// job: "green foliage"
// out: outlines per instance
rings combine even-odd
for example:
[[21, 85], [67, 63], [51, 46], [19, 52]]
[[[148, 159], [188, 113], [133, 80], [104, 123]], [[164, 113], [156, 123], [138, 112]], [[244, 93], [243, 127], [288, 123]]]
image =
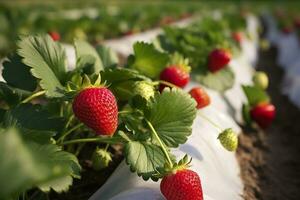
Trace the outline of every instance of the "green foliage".
[[[90, 61], [88, 63], [92, 65], [91, 69], [90, 74], [96, 73], [96, 74], [103, 70], [104, 68], [102, 61], [98, 54], [98, 53], [95, 48], [91, 46], [88, 42], [80, 40], [75, 40], [74, 44], [76, 53], [77, 62], [79, 61], [77, 60], [82, 60], [82, 59]], [[91, 57], [95, 58], [93, 64], [92, 61], [93, 60]], [[77, 67], [81, 67], [82, 66], [77, 64]]]
[[192, 130], [191, 126], [196, 115], [196, 102], [192, 99], [190, 95], [180, 90], [174, 89], [171, 90], [165, 89], [162, 94], [156, 94], [152, 101], [150, 101], [149, 106], [146, 112], [146, 117], [150, 123], [151, 123], [161, 139], [168, 147], [177, 147], [181, 144], [186, 143], [187, 137], [191, 134]]
[[166, 66], [169, 60], [169, 58], [167, 54], [156, 50], [153, 44], [149, 44], [142, 42], [136, 42], [133, 47], [134, 51], [134, 55], [128, 63], [130, 67], [137, 70], [143, 74], [149, 77], [154, 78], [158, 77], [160, 73]]
[[7, 127], [14, 125], [18, 126], [18, 127], [31, 130], [46, 131], [57, 132], [61, 131], [64, 124], [64, 120], [61, 118], [51, 116], [45, 109], [43, 109], [41, 105], [23, 104], [21, 104], [16, 107], [8, 111], [7, 112], [5, 116], [5, 123]]
[[111, 49], [102, 45], [100, 45], [96, 47], [96, 49], [102, 61], [104, 68], [112, 67], [117, 65], [119, 61], [118, 58], [117, 54]]
[[258, 87], [254, 86], [249, 86], [243, 85], [242, 88], [248, 100], [248, 104], [249, 102], [250, 106], [254, 106], [259, 103], [264, 102], [269, 102], [270, 100], [270, 99], [267, 93], [262, 89]]
[[51, 144], [45, 145], [41, 145], [25, 138], [21, 134], [18, 130], [10, 128], [12, 129], [1, 130], [0, 137], [0, 157], [1, 161], [0, 170], [0, 179], [5, 181], [0, 182], [0, 199], [6, 199], [14, 197], [20, 194], [23, 190], [38, 187], [44, 191], [49, 191], [51, 187], [56, 192], [66, 191], [72, 182], [72, 177], [80, 178], [79, 177], [80, 166], [75, 156], [69, 153], [61, 151], [61, 150], [58, 146]]
[[229, 89], [234, 85], [235, 76], [232, 70], [228, 67], [225, 68], [215, 73], [213, 73], [206, 71], [207, 72], [202, 71], [195, 75], [195, 79], [207, 87], [215, 90], [219, 92], [224, 92]]
[[11, 56], [10, 55], [9, 60], [8, 60], [3, 63], [3, 68], [2, 75], [7, 84], [13, 87], [18, 88], [24, 90], [33, 91], [36, 89], [37, 83], [36, 79], [32, 75], [30, 72], [30, 67], [26, 66], [21, 60], [22, 59], [19, 55], [15, 54]]
[[125, 146], [125, 154], [126, 162], [130, 165], [130, 169], [134, 172], [136, 171], [139, 176], [142, 176], [144, 180], [149, 180], [147, 179], [151, 178], [154, 180], [158, 180], [153, 176], [156, 172], [156, 168], [164, 166], [166, 158], [161, 148], [158, 146], [154, 144], [148, 142], [136, 141], [129, 141]]
[[45, 90], [48, 97], [59, 97], [64, 96], [58, 91], [64, 89], [62, 85], [66, 80], [66, 57], [65, 52], [63, 48], [60, 44], [55, 42], [48, 36], [30, 36], [28, 37], [24, 37], [19, 41], [18, 46], [18, 53], [23, 59], [23, 63], [31, 68], [32, 75], [40, 80], [40, 86]]

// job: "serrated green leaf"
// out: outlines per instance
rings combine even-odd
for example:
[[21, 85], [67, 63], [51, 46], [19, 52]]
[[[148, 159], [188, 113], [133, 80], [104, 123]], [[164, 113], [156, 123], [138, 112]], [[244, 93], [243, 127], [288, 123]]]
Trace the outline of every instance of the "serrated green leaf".
[[16, 88], [20, 88], [21, 89], [31, 91], [31, 92], [35, 90], [37, 86], [37, 82], [35, 78], [30, 72], [30, 67], [26, 66], [21, 60], [22, 59], [19, 55], [15, 54], [7, 58], [10, 60], [6, 60], [3, 64], [3, 68], [2, 75], [7, 84]]
[[73, 182], [73, 180], [71, 176], [64, 176], [66, 177], [62, 177], [51, 180], [38, 185], [39, 189], [40, 189], [44, 192], [49, 192], [52, 188], [55, 192], [59, 193], [63, 192], [68, 191], [70, 185], [71, 186]]
[[78, 170], [80, 170], [80, 166], [75, 156], [69, 153], [61, 151], [61, 149], [57, 146], [52, 144], [40, 145], [29, 140], [24, 140], [16, 129], [9, 129], [7, 130], [2, 130], [0, 134], [0, 157], [1, 161], [0, 170], [0, 179], [6, 181], [1, 181], [0, 186], [0, 199], [5, 199], [19, 194], [25, 190], [45, 184], [44, 185], [43, 189], [49, 188], [53, 188], [57, 191], [61, 191], [65, 190], [69, 187], [70, 183], [65, 181], [63, 182], [60, 180], [64, 177], [78, 177]]
[[200, 73], [195, 75], [195, 79], [201, 83], [209, 88], [210, 88], [219, 92], [224, 92], [229, 89], [233, 87], [235, 79], [235, 76], [232, 70], [228, 67], [225, 68], [215, 73], [205, 72], [201, 71]]
[[65, 64], [66, 60], [66, 57], [64, 49], [60, 44], [55, 42], [48, 36], [31, 36], [20, 39], [22, 40], [18, 42], [18, 54], [23, 58], [22, 62], [31, 68], [31, 74], [40, 80], [40, 86], [45, 90], [48, 97], [61, 97], [64, 95], [58, 91], [64, 89], [62, 85], [66, 80], [66, 68]]
[[83, 59], [80, 57], [92, 56], [96, 59], [95, 60], [94, 64], [92, 68], [92, 73], [98, 73], [104, 69], [103, 64], [95, 48], [91, 46], [88, 42], [80, 40], [75, 40], [74, 43], [76, 55], [77, 60], [79, 59]]
[[169, 147], [178, 147], [178, 145], [186, 142], [187, 138], [192, 132], [192, 127], [191, 127], [196, 116], [196, 102], [192, 99], [190, 95], [186, 93], [181, 90], [175, 89], [170, 90], [166, 88], [161, 95], [157, 93], [150, 103], [149, 102], [149, 107], [145, 114], [147, 119], [152, 125], [156, 131], [163, 142]]
[[156, 179], [152, 176], [156, 173], [156, 168], [161, 167], [163, 167], [166, 161], [165, 155], [160, 147], [156, 145], [144, 142], [133, 141], [129, 141], [125, 146], [125, 156], [127, 164], [129, 164], [131, 171], [136, 172], [140, 176], [142, 176], [144, 180], [148, 180], [149, 178]]
[[100, 45], [96, 47], [96, 49], [102, 61], [104, 68], [115, 66], [117, 65], [119, 61], [118, 58], [117, 54], [110, 48], [106, 47], [102, 45]]
[[264, 102], [269, 102], [270, 100], [268, 94], [262, 89], [255, 86], [249, 86], [243, 85], [242, 88], [248, 100], [248, 104], [249, 102], [250, 106], [254, 106], [259, 103]]
[[62, 129], [64, 124], [64, 120], [62, 118], [56, 117], [51, 116], [47, 111], [42, 109], [43, 108], [39, 105], [25, 104], [21, 104], [16, 107], [10, 110], [6, 113], [5, 120], [6, 126], [17, 125], [18, 127], [27, 129], [31, 130], [50, 131], [54, 132], [58, 132]]
[[130, 67], [137, 70], [143, 74], [149, 77], [154, 78], [158, 77], [160, 73], [166, 66], [169, 60], [169, 58], [167, 54], [156, 50], [153, 44], [149, 44], [142, 42], [138, 42], [133, 45], [134, 52], [134, 58], [133, 63], [131, 63]]

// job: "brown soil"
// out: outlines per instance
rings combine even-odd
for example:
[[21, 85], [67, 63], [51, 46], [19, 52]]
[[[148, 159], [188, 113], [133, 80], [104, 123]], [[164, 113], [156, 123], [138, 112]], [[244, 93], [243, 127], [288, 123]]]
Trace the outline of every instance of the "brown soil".
[[265, 131], [259, 131], [244, 129], [244, 133], [240, 135], [240, 144], [237, 155], [241, 168], [241, 176], [245, 186], [243, 195], [244, 199], [283, 200], [300, 200], [300, 110], [291, 103], [286, 96], [280, 94], [280, 85], [283, 75], [283, 71], [275, 64], [276, 53], [276, 49], [273, 48], [268, 51], [260, 52], [260, 57], [258, 65], [258, 70], [264, 71], [269, 75], [270, 81], [270, 85], [268, 91], [277, 110], [277, 115], [272, 127]]

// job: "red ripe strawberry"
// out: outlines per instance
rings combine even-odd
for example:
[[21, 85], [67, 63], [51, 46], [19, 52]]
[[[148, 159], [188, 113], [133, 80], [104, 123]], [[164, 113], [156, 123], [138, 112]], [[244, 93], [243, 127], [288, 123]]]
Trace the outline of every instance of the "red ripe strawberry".
[[232, 38], [238, 43], [240, 44], [242, 42], [243, 36], [241, 32], [233, 32], [232, 34]]
[[163, 178], [160, 185], [160, 189], [162, 193], [167, 200], [203, 200], [203, 195], [201, 183], [200, 179], [197, 173], [191, 170], [187, 169], [180, 169], [182, 170], [177, 170], [176, 172], [163, 177]]
[[224, 49], [215, 49], [209, 54], [208, 61], [208, 67], [209, 71], [213, 72], [214, 73], [222, 69], [223, 68], [230, 62], [231, 58], [231, 53]]
[[197, 109], [203, 108], [204, 107], [210, 104], [210, 98], [204, 89], [200, 87], [196, 87], [192, 89], [191, 89], [189, 93], [196, 101], [197, 103]]
[[[163, 70], [160, 75], [160, 80], [166, 81], [171, 83], [181, 88], [185, 87], [188, 83], [190, 79], [190, 76], [188, 72], [183, 68], [175, 65], [171, 65]], [[162, 91], [166, 86], [167, 85], [161, 84], [160, 87], [160, 91]]]
[[60, 39], [60, 34], [58, 32], [54, 31], [52, 31], [48, 32], [48, 33], [54, 41], [59, 41]]
[[110, 90], [104, 87], [91, 87], [82, 90], [75, 98], [73, 102], [73, 111], [76, 117], [81, 121], [87, 126], [94, 130], [97, 134], [102, 135], [113, 135], [117, 128], [118, 122], [118, 109], [116, 100], [114, 96]]
[[282, 28], [282, 32], [285, 34], [290, 34], [293, 30], [293, 28], [289, 26], [286, 26]]
[[262, 128], [264, 128], [264, 129], [270, 126], [275, 116], [276, 111], [275, 106], [269, 103], [260, 103], [252, 108], [250, 111], [251, 118]]

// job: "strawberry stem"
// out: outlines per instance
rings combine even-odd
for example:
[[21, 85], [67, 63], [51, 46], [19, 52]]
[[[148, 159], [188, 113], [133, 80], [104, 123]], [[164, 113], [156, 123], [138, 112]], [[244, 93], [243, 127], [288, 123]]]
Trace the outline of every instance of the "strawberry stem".
[[146, 119], [146, 121], [152, 132], [158, 141], [165, 155], [170, 166], [171, 168], [173, 165], [173, 164], [171, 160], [168, 152], [165, 145], [163, 143], [158, 135], [156, 131], [152, 125], [151, 122]]
[[114, 143], [121, 142], [123, 141], [116, 139], [118, 138], [104, 137], [95, 137], [97, 138], [92, 138], [76, 139], [67, 141], [62, 143], [61, 145], [65, 145], [79, 143], [87, 143], [92, 142], [109, 143]]
[[198, 115], [204, 119], [217, 129], [221, 132], [224, 130], [218, 125], [210, 119], [204, 115], [200, 112], [198, 110]]
[[78, 124], [69, 130], [63, 133], [60, 138], [59, 137], [57, 141], [58, 143], [63, 141], [66, 136], [67, 136], [77, 129], [83, 126], [83, 123], [80, 123]]
[[157, 80], [159, 81], [155, 81], [154, 84], [157, 85], [162, 84], [172, 88], [180, 88], [174, 84], [171, 83], [163, 80]]
[[46, 91], [42, 90], [44, 91], [40, 91], [33, 94], [22, 101], [21, 103], [27, 103], [31, 101], [33, 99], [40, 96], [44, 95]]
[[133, 112], [134, 111], [122, 110], [124, 111], [119, 111], [118, 114], [128, 114]]

